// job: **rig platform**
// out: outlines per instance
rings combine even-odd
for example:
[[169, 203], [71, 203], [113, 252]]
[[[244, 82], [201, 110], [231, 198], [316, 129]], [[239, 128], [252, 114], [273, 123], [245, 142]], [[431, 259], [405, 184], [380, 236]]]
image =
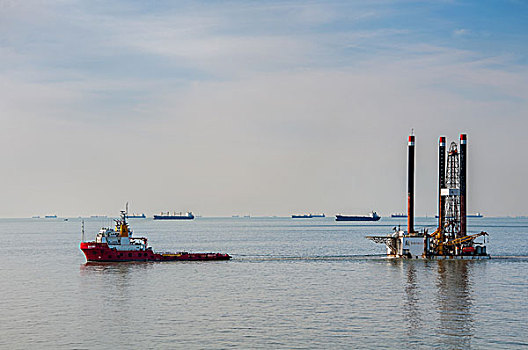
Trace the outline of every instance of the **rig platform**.
[[[387, 250], [387, 256], [393, 258], [422, 258], [442, 260], [456, 259], [465, 260], [486, 259], [490, 258], [485, 245], [485, 240], [488, 233], [483, 231], [468, 235], [467, 228], [467, 193], [466, 189], [467, 169], [467, 134], [460, 134], [460, 150], [455, 142], [451, 143], [447, 156], [447, 168], [446, 164], [446, 138], [442, 136], [439, 140], [438, 192], [438, 225], [435, 231], [430, 235], [426, 229], [419, 232], [414, 229], [414, 185], [415, 151], [415, 136], [410, 134], [408, 144], [408, 175], [407, 218], [408, 224], [407, 231], [397, 230], [392, 234], [366, 237], [376, 243], [386, 244]], [[483, 242], [476, 242], [478, 237], [483, 237]]]

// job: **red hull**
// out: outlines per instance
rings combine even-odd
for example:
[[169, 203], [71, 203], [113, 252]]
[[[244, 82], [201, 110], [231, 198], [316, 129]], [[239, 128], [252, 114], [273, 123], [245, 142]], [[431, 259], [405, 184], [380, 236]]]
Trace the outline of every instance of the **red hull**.
[[122, 251], [109, 248], [108, 244], [104, 243], [86, 242], [82, 242], [80, 248], [86, 256], [87, 261], [94, 262], [112, 262], [135, 261], [199, 261], [222, 260], [228, 260], [232, 258], [228, 254], [214, 253], [189, 253], [185, 252], [173, 253], [155, 253], [151, 249], [132, 251]]

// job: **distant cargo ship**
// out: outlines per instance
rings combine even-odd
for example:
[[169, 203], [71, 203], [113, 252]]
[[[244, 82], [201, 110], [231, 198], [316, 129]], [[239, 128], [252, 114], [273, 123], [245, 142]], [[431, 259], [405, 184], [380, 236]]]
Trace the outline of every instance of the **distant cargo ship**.
[[354, 216], [340, 215], [336, 215], [336, 221], [377, 221], [381, 218], [377, 213], [373, 211], [367, 216]]
[[53, 218], [57, 218], [57, 215], [47, 215], [44, 217], [48, 219]]
[[311, 214], [294, 214], [290, 217], [295, 218], [322, 218], [326, 217], [324, 213], [322, 214], [313, 214], [309, 213]]
[[[468, 214], [467, 213], [466, 218], [480, 218], [484, 217], [481, 213], [477, 213], [475, 214]], [[439, 218], [439, 216], [437, 215], [435, 215], [435, 218]], [[452, 219], [451, 217], [447, 217], [447, 219]]]
[[191, 220], [195, 218], [191, 211], [184, 214], [180, 212], [181, 213], [176, 213], [170, 214], [169, 212], [165, 213], [162, 212], [162, 213], [158, 215], [154, 215], [153, 218], [155, 220]]
[[146, 215], [144, 213], [140, 214], [138, 214], [134, 213], [134, 214], [127, 215], [127, 217], [128, 219], [133, 218], [146, 218]]
[[392, 216], [390, 217], [395, 218], [407, 218], [407, 214], [401, 213], [394, 213], [390, 215]]

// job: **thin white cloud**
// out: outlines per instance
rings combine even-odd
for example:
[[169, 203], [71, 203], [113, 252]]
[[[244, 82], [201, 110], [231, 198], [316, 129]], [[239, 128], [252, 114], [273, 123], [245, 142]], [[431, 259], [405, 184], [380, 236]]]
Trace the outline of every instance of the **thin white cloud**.
[[471, 33], [470, 30], [462, 28], [457, 29], [453, 30], [453, 36], [458, 37], [468, 36]]

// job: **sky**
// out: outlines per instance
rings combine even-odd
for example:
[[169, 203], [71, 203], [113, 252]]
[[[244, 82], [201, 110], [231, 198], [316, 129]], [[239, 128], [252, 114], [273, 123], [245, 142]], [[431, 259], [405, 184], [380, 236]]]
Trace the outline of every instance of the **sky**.
[[416, 215], [433, 215], [437, 209], [437, 144], [439, 135], [456, 142], [461, 132], [468, 134], [468, 211], [491, 216], [528, 215], [528, 156], [528, 3], [520, 0], [490, 1], [396, 1], [136, 1], [0, 0], [0, 189], [0, 218], [55, 214], [60, 216], [115, 215], [128, 202], [132, 212], [189, 211], [205, 216], [258, 215], [290, 215], [294, 213], [365, 214], [374, 209], [382, 215], [406, 211], [406, 138], [413, 129], [416, 136]]

